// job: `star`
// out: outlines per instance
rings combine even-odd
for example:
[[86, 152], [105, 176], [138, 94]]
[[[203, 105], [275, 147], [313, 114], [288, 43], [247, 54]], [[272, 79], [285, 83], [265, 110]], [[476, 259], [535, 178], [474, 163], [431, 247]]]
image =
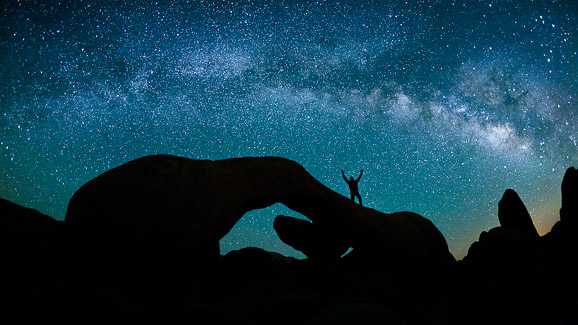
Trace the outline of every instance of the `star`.
[[[547, 232], [558, 218], [560, 182], [565, 168], [578, 164], [577, 95], [576, 8], [568, 3], [544, 0], [525, 5], [518, 3], [438, 3], [394, 1], [390, 4], [322, 1], [314, 3], [190, 1], [136, 5], [125, 1], [110, 3], [10, 2], [0, 13], [3, 31], [0, 41], [0, 128], [2, 135], [0, 146], [0, 196], [63, 220], [68, 201], [76, 189], [100, 173], [128, 161], [148, 154], [165, 153], [200, 159], [274, 155], [294, 159], [327, 186], [347, 196], [349, 191], [339, 172], [366, 170], [359, 186], [364, 205], [385, 212], [409, 210], [426, 216], [443, 232], [455, 257], [462, 258], [481, 231], [497, 226], [497, 202], [505, 190], [513, 187], [525, 202], [540, 233]], [[221, 242], [222, 253], [251, 245], [293, 256], [301, 255], [279, 241], [271, 225], [276, 214], [296, 215], [281, 205], [247, 214]]]

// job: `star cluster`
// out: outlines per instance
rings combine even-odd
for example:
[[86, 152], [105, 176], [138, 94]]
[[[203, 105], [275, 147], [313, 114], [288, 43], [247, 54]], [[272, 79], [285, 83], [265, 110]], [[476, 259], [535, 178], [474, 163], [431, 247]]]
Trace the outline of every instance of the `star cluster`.
[[[362, 168], [366, 170], [359, 187], [366, 205], [384, 212], [410, 210], [426, 216], [443, 232], [454, 254], [460, 259], [481, 231], [497, 226], [497, 203], [505, 189], [513, 188], [522, 196], [540, 233], [547, 232], [558, 217], [560, 181], [566, 168], [578, 164], [578, 90], [578, 8], [570, 1], [366, 1], [170, 1], [166, 2], [92, 1], [8, 1], [0, 5], [0, 196], [63, 220], [68, 200], [79, 186], [106, 170], [146, 154], [167, 153], [202, 159], [273, 155], [294, 159], [330, 188], [348, 196], [340, 171], [356, 176]], [[223, 252], [251, 245], [299, 256], [276, 238], [272, 225], [275, 214], [296, 214], [277, 204], [271, 208], [249, 213], [221, 243]]]

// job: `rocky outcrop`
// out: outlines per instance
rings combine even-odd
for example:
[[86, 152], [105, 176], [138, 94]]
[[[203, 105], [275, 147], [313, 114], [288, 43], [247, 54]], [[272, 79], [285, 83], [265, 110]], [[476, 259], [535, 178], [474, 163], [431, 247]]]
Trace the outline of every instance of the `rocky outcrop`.
[[178, 264], [179, 272], [202, 274], [215, 265], [218, 258], [218, 242], [246, 212], [279, 202], [309, 218], [317, 227], [344, 240], [347, 245], [363, 250], [378, 251], [397, 267], [427, 270], [453, 262], [445, 240], [439, 231], [429, 220], [410, 212], [387, 214], [355, 204], [345, 197], [325, 187], [296, 162], [279, 157], [241, 158], [214, 161], [190, 159], [167, 155], [156, 155], [137, 159], [102, 174], [81, 187], [73, 196], [69, 205], [65, 222], [76, 235], [78, 245], [85, 247], [87, 252], [98, 252], [97, 260], [111, 264], [117, 275], [128, 264], [141, 270], [172, 274], [169, 279], [176, 276], [166, 269]]
[[281, 215], [276, 217], [273, 226], [279, 237], [283, 242], [297, 250], [302, 252], [310, 259], [323, 262], [337, 261], [349, 248], [348, 242], [337, 236], [333, 233], [314, 223], [301, 219]]
[[260, 248], [252, 247], [248, 247], [232, 251], [228, 253], [222, 258], [219, 269], [225, 283], [241, 283], [249, 278], [257, 278], [262, 279], [276, 274], [298, 260], [292, 258], [286, 257], [280, 254], [273, 252], [268, 252]]
[[[514, 191], [506, 191], [500, 204], [499, 215], [501, 226], [483, 232], [464, 260], [433, 272], [444, 254], [422, 248], [424, 244], [441, 245], [439, 235], [423, 217], [410, 213], [380, 214], [344, 199], [322, 186], [296, 164], [277, 158], [191, 163], [193, 167], [206, 166], [210, 172], [185, 172], [190, 161], [170, 156], [156, 156], [145, 170], [146, 179], [133, 170], [111, 175], [133, 186], [101, 180], [81, 195], [94, 194], [92, 199], [76, 198], [91, 208], [102, 209], [93, 199], [109, 199], [108, 194], [119, 198], [117, 207], [126, 214], [118, 217], [110, 206], [101, 220], [84, 221], [80, 211], [91, 217], [91, 211], [77, 205], [77, 214], [65, 223], [0, 199], [0, 257], [3, 263], [0, 271], [0, 316], [19, 311], [22, 322], [81, 323], [97, 318], [113, 323], [269, 324], [272, 320], [278, 324], [372, 323], [421, 324], [427, 322], [450, 324], [574, 324], [578, 322], [575, 297], [578, 290], [578, 225], [572, 221], [572, 199], [578, 184], [568, 172], [562, 186], [562, 218], [548, 234], [537, 239], [528, 222], [527, 211]], [[174, 234], [186, 234], [186, 226], [196, 225], [214, 233], [223, 232], [226, 224], [188, 211], [175, 220], [170, 215], [191, 206], [173, 201], [187, 199], [190, 193], [199, 194], [193, 199], [214, 207], [202, 211], [212, 216], [240, 203], [239, 211], [278, 200], [310, 217], [312, 222], [279, 216], [274, 225], [281, 236], [312, 256], [308, 259], [298, 260], [256, 248], [244, 248], [221, 257], [211, 244], [206, 254], [186, 255], [190, 242], [178, 246], [185, 238], [201, 245], [206, 238], [169, 237], [168, 229], [185, 228]], [[197, 189], [183, 194], [173, 186], [189, 186], [185, 176], [212, 180], [194, 183], [217, 197], [209, 197]], [[341, 240], [355, 248], [350, 253], [331, 263], [318, 263], [314, 261], [337, 257]], [[274, 185], [284, 181], [278, 168], [292, 177], [280, 191]], [[136, 212], [145, 214], [141, 221], [130, 215], [130, 199]], [[146, 192], [159, 186], [173, 196]], [[131, 217], [138, 227], [132, 230], [125, 216]], [[412, 265], [431, 265], [426, 269], [410, 269]], [[108, 189], [109, 193], [91, 192], [96, 188]], [[166, 218], [157, 221], [149, 210]], [[411, 253], [407, 259], [399, 256], [400, 252]], [[207, 273], [208, 265], [216, 271]], [[152, 228], [163, 223], [165, 228]], [[70, 240], [67, 231], [75, 234]], [[330, 240], [321, 240], [327, 234]]]
[[21, 271], [25, 269], [51, 268], [56, 261], [61, 258], [61, 252], [63, 248], [62, 241], [64, 233], [63, 223], [56, 220], [35, 210], [23, 207], [3, 199], [0, 199], [0, 259], [2, 262], [4, 270], [8, 268], [17, 268]]
[[566, 172], [563, 179], [561, 188], [562, 196], [562, 207], [560, 210], [560, 221], [578, 224], [578, 170], [573, 167], [569, 167]]
[[36, 210], [26, 208], [0, 198], [0, 322], [11, 323], [15, 321], [19, 323], [86, 323], [87, 319], [94, 319], [95, 315], [104, 323], [113, 323], [122, 317], [124, 324], [145, 324], [147, 319], [141, 317], [138, 307], [126, 301], [126, 299], [110, 288], [91, 283], [84, 277], [77, 278], [75, 274], [69, 274], [70, 267], [77, 259], [69, 257], [70, 247], [63, 222], [54, 219]]
[[517, 194], [512, 190], [507, 190], [499, 204], [499, 218], [501, 226], [481, 233], [479, 241], [472, 244], [467, 255], [459, 265], [461, 279], [459, 285], [464, 301], [472, 314], [484, 315], [485, 318], [472, 318], [463, 323], [500, 323], [513, 322], [529, 324], [556, 323], [576, 323], [575, 305], [570, 302], [568, 293], [578, 293], [578, 282], [576, 276], [578, 269], [578, 223], [575, 223], [578, 182], [573, 166], [566, 172], [562, 185], [562, 208], [560, 212], [560, 220], [553, 227], [550, 233], [539, 237], [527, 211]]
[[531, 217], [522, 201], [516, 192], [511, 189], [507, 189], [504, 194], [498, 205], [498, 217], [501, 227], [511, 229], [515, 229], [524, 232], [530, 237], [538, 238], [539, 235], [534, 225]]
[[504, 194], [498, 205], [498, 218], [501, 226], [482, 232], [478, 241], [472, 244], [464, 261], [477, 267], [490, 268], [500, 268], [507, 267], [520, 268], [527, 267], [531, 260], [539, 238], [539, 235], [524, 204], [516, 192], [511, 189], [507, 189]]
[[498, 218], [501, 226], [481, 233], [479, 241], [472, 244], [464, 262], [487, 266], [496, 265], [521, 265], [526, 266], [535, 259], [540, 260], [545, 256], [562, 256], [573, 250], [578, 251], [578, 199], [578, 171], [573, 167], [569, 167], [566, 172], [562, 181], [561, 189], [562, 199], [562, 207], [560, 211], [560, 220], [553, 226], [552, 231], [544, 236], [540, 237], [524, 204], [516, 192], [511, 189], [506, 190], [499, 203]]
[[547, 254], [542, 251], [541, 255], [550, 257], [555, 256], [558, 260], [554, 263], [571, 264], [578, 272], [578, 261], [575, 257], [578, 253], [578, 171], [573, 167], [569, 167], [564, 176], [561, 187], [562, 206], [560, 210], [560, 220], [553, 227], [551, 232], [542, 237], [543, 246], [548, 248]]

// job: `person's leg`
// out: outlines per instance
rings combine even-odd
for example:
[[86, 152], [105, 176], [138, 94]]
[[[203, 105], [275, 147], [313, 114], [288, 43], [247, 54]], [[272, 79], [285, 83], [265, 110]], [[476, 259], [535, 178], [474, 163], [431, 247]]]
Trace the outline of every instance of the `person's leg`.
[[362, 205], [362, 199], [360, 194], [358, 192], [356, 195], [359, 201], [359, 204]]

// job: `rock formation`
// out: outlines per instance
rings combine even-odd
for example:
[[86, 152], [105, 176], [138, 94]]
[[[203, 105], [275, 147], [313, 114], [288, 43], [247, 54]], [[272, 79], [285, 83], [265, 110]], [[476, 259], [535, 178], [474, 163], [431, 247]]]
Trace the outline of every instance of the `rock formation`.
[[511, 189], [507, 189], [504, 194], [498, 205], [498, 218], [501, 226], [482, 232], [478, 241], [472, 244], [464, 261], [478, 266], [490, 267], [488, 268], [511, 266], [518, 268], [527, 265], [530, 261], [539, 236], [530, 216], [524, 204], [516, 192]]
[[[574, 167], [568, 170], [563, 180], [561, 219], [547, 235], [537, 237], [526, 209], [516, 193], [508, 189], [500, 202], [498, 216], [501, 225], [481, 234], [461, 263], [452, 263], [440, 233], [424, 218], [408, 212], [387, 215], [360, 206], [324, 187], [294, 162], [279, 158], [248, 158], [219, 161], [197, 161], [170, 156], [152, 156], [120, 167], [91, 181], [75, 194], [66, 224], [37, 212], [0, 199], [0, 316], [18, 314], [22, 323], [85, 323], [97, 319], [107, 323], [268, 324], [382, 323], [421, 324], [428, 322], [448, 324], [577, 324], [576, 299], [578, 288], [578, 228], [575, 205], [578, 181]], [[220, 257], [215, 242], [246, 209], [262, 207], [273, 202], [281, 202], [310, 218], [312, 222], [279, 215], [273, 225], [283, 240], [310, 255], [309, 259], [298, 260], [256, 248], [245, 248]], [[352, 245], [352, 252], [336, 260], [343, 249]]]
[[578, 171], [573, 167], [569, 167], [564, 176], [561, 187], [562, 206], [560, 210], [560, 220], [552, 228], [551, 232], [542, 237], [542, 241], [551, 251], [555, 251], [557, 257], [564, 260], [555, 262], [565, 264], [570, 263], [578, 270], [578, 260], [574, 256], [578, 251]]
[[279, 237], [283, 242], [297, 250], [303, 252], [308, 258], [319, 261], [336, 261], [348, 250], [349, 246], [348, 242], [338, 237], [333, 233], [314, 223], [304, 220], [281, 215], [276, 217], [273, 225]]
[[527, 234], [531, 237], [538, 238], [539, 236], [531, 218], [524, 204], [516, 192], [511, 189], [507, 189], [504, 194], [498, 205], [498, 217], [501, 227], [506, 228], [519, 230]]
[[25, 269], [50, 268], [62, 249], [63, 223], [56, 220], [35, 210], [23, 207], [3, 199], [0, 199], [0, 258], [4, 269], [11, 268]]
[[560, 220], [564, 222], [574, 223], [578, 223], [578, 170], [573, 167], [569, 167], [566, 172], [563, 179], [561, 188], [562, 196], [562, 207], [560, 210]]
[[102, 263], [110, 265], [116, 276], [126, 270], [126, 279], [134, 268], [173, 279], [191, 272], [199, 275], [210, 271], [219, 257], [218, 242], [246, 212], [279, 202], [309, 218], [316, 226], [344, 241], [345, 246], [378, 253], [394, 266], [402, 269], [427, 270], [454, 262], [443, 236], [430, 221], [414, 213], [406, 212], [387, 214], [355, 204], [345, 197], [325, 187], [296, 162], [278, 157], [240, 158], [215, 161], [190, 159], [167, 155], [155, 155], [140, 158], [108, 171], [85, 184], [75, 193], [70, 201], [65, 221], [76, 237], [77, 245]]
[[574, 304], [570, 304], [568, 294], [575, 295], [578, 290], [578, 282], [576, 276], [578, 269], [578, 223], [575, 222], [578, 185], [576, 170], [572, 167], [567, 170], [562, 183], [562, 207], [560, 211], [560, 220], [553, 227], [550, 233], [539, 237], [522, 202], [513, 190], [507, 190], [499, 204], [499, 218], [501, 226], [482, 233], [478, 242], [473, 243], [467, 255], [460, 264], [462, 280], [458, 284], [466, 303], [472, 314], [484, 315], [485, 318], [466, 319], [466, 323], [496, 323], [497, 319], [507, 322], [530, 324], [576, 323], [578, 318]]
[[238, 250], [234, 250], [226, 254], [222, 259], [219, 267], [220, 273], [223, 278], [224, 282], [231, 283], [241, 283], [245, 281], [249, 278], [258, 278], [261, 280], [277, 273], [296, 261], [298, 259], [286, 257], [278, 253], [272, 252], [268, 252], [260, 248], [252, 247], [247, 247]]

